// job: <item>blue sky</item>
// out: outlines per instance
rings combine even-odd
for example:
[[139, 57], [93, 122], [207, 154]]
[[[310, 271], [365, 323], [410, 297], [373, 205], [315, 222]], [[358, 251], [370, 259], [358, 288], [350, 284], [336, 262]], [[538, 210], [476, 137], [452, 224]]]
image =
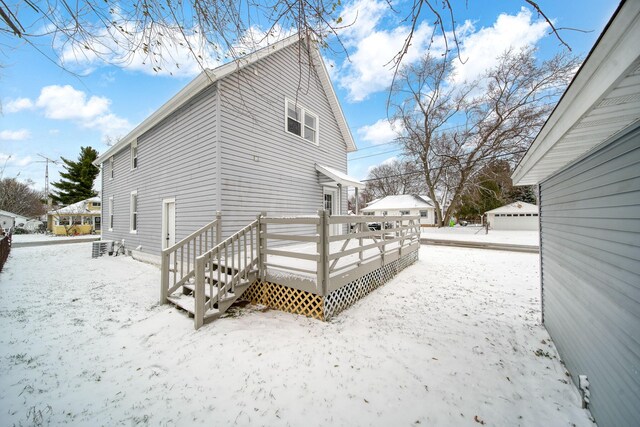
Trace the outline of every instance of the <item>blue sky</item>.
[[[5, 176], [33, 180], [37, 189], [43, 189], [45, 166], [38, 154], [53, 158], [76, 158], [81, 146], [92, 146], [100, 152], [107, 150], [106, 140], [125, 134], [158, 108], [194, 77], [199, 68], [184, 58], [181, 68], [173, 70], [173, 75], [156, 73], [137, 57], [127, 66], [117, 67], [101, 63], [92, 58], [79, 57], [68, 51], [60, 51], [68, 61], [64, 65], [80, 75], [70, 73], [29, 46], [0, 38], [0, 99], [3, 111], [0, 117], [0, 172]], [[394, 134], [386, 119], [386, 91], [392, 75], [387, 64], [402, 44], [406, 31], [400, 19], [388, 7], [386, 1], [361, 0], [343, 2], [343, 22], [350, 22], [358, 14], [355, 23], [340, 34], [351, 58], [351, 63], [342, 55], [324, 52], [336, 91], [359, 150], [349, 155], [349, 174], [364, 180], [369, 168], [399, 155], [401, 151], [392, 142]], [[467, 61], [464, 66], [457, 64], [457, 77], [472, 79], [492, 64], [492, 57], [510, 46], [537, 45], [542, 60], [562, 49], [557, 39], [548, 34], [550, 28], [521, 0], [497, 1], [468, 0], [454, 2], [457, 22], [461, 32], [461, 54]], [[561, 35], [576, 54], [584, 56], [591, 48], [617, 6], [617, 1], [595, 0], [571, 1], [539, 0], [539, 5], [558, 27], [578, 28], [592, 32], [562, 31]], [[411, 61], [423, 54], [430, 35], [430, 22], [424, 21], [418, 27], [412, 48], [404, 60]], [[50, 181], [58, 181], [60, 166], [50, 166]], [[45, 39], [41, 47], [51, 56], [50, 46]]]

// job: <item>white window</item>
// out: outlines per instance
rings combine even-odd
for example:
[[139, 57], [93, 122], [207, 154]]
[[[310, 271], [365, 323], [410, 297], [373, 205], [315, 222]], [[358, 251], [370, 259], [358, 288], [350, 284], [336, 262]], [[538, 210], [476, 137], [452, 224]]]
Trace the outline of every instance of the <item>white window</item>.
[[420, 216], [426, 218], [428, 218], [428, 211], [426, 210], [421, 210], [420, 212]]
[[285, 126], [287, 131], [301, 137], [310, 142], [318, 145], [318, 140], [319, 120], [318, 116], [307, 110], [303, 107], [288, 99], [285, 99], [286, 111], [286, 121]]
[[401, 210], [400, 213], [400, 215], [409, 215], [410, 213], [410, 211], [406, 210]]
[[137, 140], [131, 143], [131, 169], [136, 169], [138, 164], [138, 157]]
[[114, 223], [114, 201], [113, 197], [110, 197], [109, 200], [108, 204], [109, 210], [108, 214], [109, 216], [109, 231], [113, 231]]
[[112, 156], [109, 161], [110, 173], [110, 179], [113, 179], [114, 177], [114, 159]]
[[130, 232], [133, 233], [137, 233], [137, 191], [132, 191], [130, 197]]

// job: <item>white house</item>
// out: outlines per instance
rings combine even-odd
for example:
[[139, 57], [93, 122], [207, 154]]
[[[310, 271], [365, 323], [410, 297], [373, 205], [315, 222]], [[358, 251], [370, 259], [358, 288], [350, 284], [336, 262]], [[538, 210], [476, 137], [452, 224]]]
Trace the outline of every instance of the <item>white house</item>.
[[4, 229], [10, 229], [14, 227], [24, 227], [28, 220], [28, 218], [21, 215], [15, 214], [11, 212], [0, 210], [0, 226]]
[[598, 426], [640, 426], [640, 18], [640, 0], [622, 2], [512, 176], [515, 185], [538, 185], [539, 193], [541, 244], [540, 248], [543, 321], [576, 385], [588, 388], [588, 405]]
[[538, 230], [538, 206], [525, 202], [517, 201], [486, 212], [487, 218], [491, 228], [495, 230]]
[[204, 71], [176, 95], [95, 161], [102, 168], [103, 236], [106, 240], [125, 241], [126, 247], [151, 255], [156, 255], [215, 219], [217, 210], [223, 214], [222, 235], [229, 236], [248, 224], [262, 211], [270, 215], [312, 215], [325, 208], [335, 215], [347, 212], [347, 187], [364, 188], [363, 184], [347, 175], [347, 153], [357, 150], [315, 41], [301, 38], [296, 34], [218, 68]]
[[420, 226], [430, 226], [435, 225], [436, 221], [434, 205], [427, 196], [405, 195], [390, 195], [372, 202], [366, 207], [360, 210], [364, 215], [420, 215]]

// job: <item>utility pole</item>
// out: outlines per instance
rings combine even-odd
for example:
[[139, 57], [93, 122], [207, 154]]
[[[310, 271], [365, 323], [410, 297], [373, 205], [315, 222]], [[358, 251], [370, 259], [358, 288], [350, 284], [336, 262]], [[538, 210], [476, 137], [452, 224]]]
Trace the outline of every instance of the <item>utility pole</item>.
[[45, 163], [45, 196], [47, 204], [47, 211], [51, 210], [52, 204], [49, 189], [49, 163], [56, 164], [60, 164], [60, 161], [52, 159], [42, 154], [38, 153], [38, 157], [39, 156], [45, 160], [34, 161], [40, 163]]

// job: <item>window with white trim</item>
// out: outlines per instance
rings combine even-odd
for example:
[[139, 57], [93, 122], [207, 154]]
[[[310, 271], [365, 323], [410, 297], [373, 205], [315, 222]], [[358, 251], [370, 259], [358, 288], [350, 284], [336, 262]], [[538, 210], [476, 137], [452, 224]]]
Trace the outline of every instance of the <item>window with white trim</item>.
[[130, 197], [130, 232], [133, 233], [137, 233], [137, 189], [136, 191], [132, 191]]
[[318, 116], [292, 101], [285, 99], [286, 117], [286, 130], [306, 140], [315, 144], [318, 144], [318, 138], [319, 120]]
[[428, 218], [428, 211], [426, 210], [420, 210], [420, 216], [426, 218]]
[[114, 210], [113, 212], [114, 206], [114, 198], [110, 197], [108, 201], [108, 205], [109, 225], [109, 231], [113, 231], [114, 223]]
[[401, 210], [400, 213], [400, 215], [409, 215], [410, 213], [410, 211], [406, 210]]
[[114, 177], [114, 158], [112, 157], [111, 156], [109, 161], [110, 173], [110, 179], [113, 179]]
[[131, 143], [131, 169], [137, 169], [138, 161], [138, 157], [137, 140]]

